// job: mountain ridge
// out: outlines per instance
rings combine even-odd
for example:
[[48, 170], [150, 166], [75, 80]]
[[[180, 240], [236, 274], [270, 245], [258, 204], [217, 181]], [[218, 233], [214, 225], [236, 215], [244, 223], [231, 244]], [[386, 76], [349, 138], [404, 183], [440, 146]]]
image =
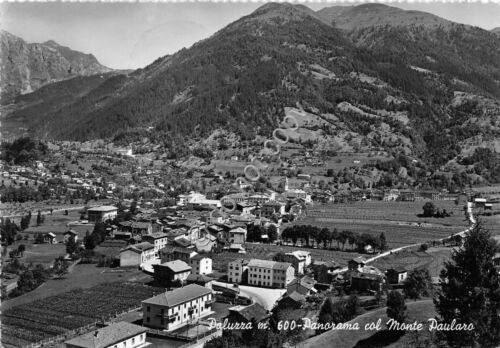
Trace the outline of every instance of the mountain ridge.
[[47, 84], [80, 75], [89, 75], [109, 72], [113, 69], [101, 65], [93, 55], [79, 52], [58, 44], [52, 40], [42, 43], [28, 43], [22, 39], [4, 30], [0, 31], [1, 52], [0, 87], [2, 91], [1, 96], [2, 104], [11, 102], [16, 96], [34, 91]]

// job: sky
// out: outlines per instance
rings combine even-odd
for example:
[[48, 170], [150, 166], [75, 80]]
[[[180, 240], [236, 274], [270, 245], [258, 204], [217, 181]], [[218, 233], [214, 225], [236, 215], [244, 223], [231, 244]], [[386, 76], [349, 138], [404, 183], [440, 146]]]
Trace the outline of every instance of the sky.
[[[46, 2], [40, 3], [26, 2], [4, 3], [0, 4], [0, 27], [28, 42], [42, 42], [53, 40], [60, 44], [85, 53], [92, 53], [102, 64], [115, 69], [132, 69], [144, 67], [159, 57], [173, 53], [198, 41], [207, 38], [228, 24], [250, 13], [263, 4], [263, 2], [205, 2], [164, 3], [154, 2], [110, 2], [106, 3], [86, 2]], [[431, 13], [456, 22], [478, 26], [488, 30], [500, 26], [500, 3], [490, 3], [394, 2], [385, 4], [408, 10], [417, 10]], [[314, 10], [336, 5], [353, 5], [354, 3], [323, 2], [303, 3]]]

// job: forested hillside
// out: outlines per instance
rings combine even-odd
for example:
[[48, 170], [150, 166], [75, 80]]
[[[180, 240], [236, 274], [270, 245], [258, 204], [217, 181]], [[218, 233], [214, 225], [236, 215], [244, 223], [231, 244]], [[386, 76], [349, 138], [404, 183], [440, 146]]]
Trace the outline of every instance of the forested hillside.
[[[86, 78], [82, 84], [70, 81], [52, 85], [18, 99], [18, 108], [8, 116], [6, 123], [22, 120], [33, 133], [44, 138], [84, 140], [98, 138], [113, 138], [117, 141], [130, 142], [146, 135], [170, 148], [184, 136], [193, 136], [193, 129], [199, 130], [197, 136], [208, 136], [217, 128], [238, 134], [243, 139], [253, 139], [257, 133], [268, 137], [284, 116], [284, 107], [299, 104], [322, 120], [321, 129], [309, 129], [321, 146], [332, 147], [334, 143], [347, 144], [350, 149], [364, 150], [383, 149], [395, 158], [422, 159], [426, 170], [435, 170], [443, 166], [460, 165], [462, 158], [470, 157], [477, 146], [496, 147], [500, 134], [499, 107], [500, 89], [500, 38], [491, 32], [478, 28], [453, 23], [425, 13], [399, 10], [383, 5], [364, 5], [340, 9], [335, 7], [315, 13], [306, 7], [286, 4], [266, 4], [251, 14], [232, 23], [209, 38], [171, 56], [161, 57], [146, 68], [131, 73], [105, 76], [101, 79]], [[375, 25], [370, 16], [393, 19]], [[73, 96], [59, 92], [68, 86], [76, 91]]]

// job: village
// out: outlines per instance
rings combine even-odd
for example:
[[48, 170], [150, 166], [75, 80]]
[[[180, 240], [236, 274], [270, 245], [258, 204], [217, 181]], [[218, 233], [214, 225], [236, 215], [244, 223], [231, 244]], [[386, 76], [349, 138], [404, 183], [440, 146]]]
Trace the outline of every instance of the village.
[[[7, 336], [7, 343], [29, 347], [52, 346], [83, 347], [143, 347], [152, 344], [163, 347], [175, 347], [187, 344], [200, 346], [223, 333], [223, 324], [269, 325], [270, 321], [300, 320], [305, 318], [314, 323], [318, 322], [319, 309], [327, 297], [344, 298], [355, 295], [359, 297], [359, 306], [367, 310], [383, 306], [388, 289], [403, 289], [405, 282], [418, 267], [395, 261], [382, 267], [375, 266], [377, 260], [407, 252], [425, 252], [427, 248], [439, 245], [448, 250], [459, 247], [472, 221], [456, 224], [424, 242], [391, 248], [382, 235], [370, 238], [363, 234], [332, 231], [311, 226], [308, 222], [330, 215], [320, 209], [340, 209], [346, 204], [407, 204], [411, 201], [421, 207], [427, 202], [449, 202], [448, 211], [436, 209], [424, 223], [403, 223], [422, 228], [439, 214], [443, 217], [472, 214], [472, 208], [486, 215], [494, 215], [498, 209], [498, 195], [468, 192], [450, 193], [442, 191], [353, 189], [348, 192], [322, 190], [304, 173], [295, 177], [279, 176], [276, 187], [268, 185], [259, 191], [251, 190], [251, 177], [235, 180], [212, 172], [203, 174], [199, 193], [187, 179], [176, 188], [160, 181], [161, 172], [153, 167], [131, 174], [93, 165], [94, 171], [68, 170], [77, 152], [69, 150], [67, 160], [55, 165], [37, 160], [33, 167], [2, 165], [2, 185], [8, 189], [2, 197], [2, 226], [15, 226], [3, 241], [2, 297], [7, 304], [40, 291], [37, 287], [49, 280], [79, 275], [80, 267], [97, 265], [113, 272], [133, 272], [154, 296], [146, 298], [144, 294], [131, 300], [130, 307], [120, 314], [117, 309], [104, 314], [105, 320], [84, 321], [87, 325], [55, 335], [48, 334], [39, 326], [31, 336]], [[135, 160], [129, 148], [83, 155], [102, 159], [120, 166], [131, 166]], [[53, 274], [26, 286], [26, 274], [34, 275], [35, 267], [21, 263], [33, 252], [32, 263], [39, 262], [44, 253], [46, 272]], [[315, 330], [305, 330], [299, 335], [303, 340], [315, 334]], [[3, 323], [16, 326], [9, 321], [8, 306]], [[342, 248], [333, 249], [332, 241], [343, 244]], [[346, 242], [357, 247], [347, 251], [344, 246]], [[437, 274], [433, 274], [430, 282], [437, 285]], [[127, 174], [134, 179], [122, 180]], [[221, 187], [228, 187], [222, 196]], [[495, 261], [500, 266], [500, 254]]]

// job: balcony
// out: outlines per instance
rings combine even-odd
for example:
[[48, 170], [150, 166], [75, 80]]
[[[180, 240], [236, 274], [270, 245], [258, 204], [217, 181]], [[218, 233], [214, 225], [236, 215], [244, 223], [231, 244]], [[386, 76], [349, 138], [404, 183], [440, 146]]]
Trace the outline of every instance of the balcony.
[[212, 298], [206, 301], [205, 304], [212, 304], [216, 302], [215, 298], [212, 297]]

